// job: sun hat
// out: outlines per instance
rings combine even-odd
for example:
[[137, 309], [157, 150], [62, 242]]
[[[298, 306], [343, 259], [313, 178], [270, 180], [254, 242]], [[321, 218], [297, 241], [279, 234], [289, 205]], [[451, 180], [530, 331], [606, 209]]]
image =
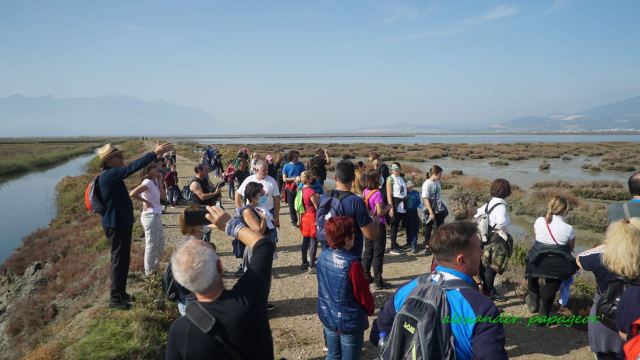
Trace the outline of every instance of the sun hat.
[[101, 160], [101, 164], [103, 164], [109, 159], [117, 154], [121, 154], [122, 152], [113, 145], [109, 143], [98, 149], [98, 155]]
[[410, 180], [407, 180], [406, 183], [407, 188], [409, 188], [414, 187], [414, 183]]
[[271, 154], [267, 154], [265, 158], [266, 158], [267, 161], [269, 161], [273, 160], [273, 156]]

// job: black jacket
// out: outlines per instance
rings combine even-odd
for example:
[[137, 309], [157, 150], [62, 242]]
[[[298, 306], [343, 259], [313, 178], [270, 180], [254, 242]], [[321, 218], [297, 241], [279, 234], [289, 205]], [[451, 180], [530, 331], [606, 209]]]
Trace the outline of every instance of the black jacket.
[[572, 276], [578, 269], [575, 258], [573, 256], [568, 245], [548, 245], [536, 241], [525, 258], [525, 263], [526, 267], [525, 274], [526, 277], [532, 277], [558, 279], [565, 280]]

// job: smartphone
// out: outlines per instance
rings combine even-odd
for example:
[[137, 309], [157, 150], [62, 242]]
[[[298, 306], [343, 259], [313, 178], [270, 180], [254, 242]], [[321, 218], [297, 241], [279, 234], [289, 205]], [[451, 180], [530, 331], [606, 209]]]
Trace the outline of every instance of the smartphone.
[[205, 208], [201, 208], [196, 210], [185, 210], [184, 217], [186, 226], [195, 226], [206, 225], [210, 224], [210, 220], [206, 219], [207, 210]]

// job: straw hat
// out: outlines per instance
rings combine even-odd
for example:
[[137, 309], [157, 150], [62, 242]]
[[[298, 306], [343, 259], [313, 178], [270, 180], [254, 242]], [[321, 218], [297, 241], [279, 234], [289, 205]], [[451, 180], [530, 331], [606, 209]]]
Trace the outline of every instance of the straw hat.
[[101, 164], [103, 164], [109, 159], [115, 155], [122, 152], [119, 150], [113, 145], [109, 143], [101, 147], [98, 151], [98, 156], [99, 156], [101, 160]]

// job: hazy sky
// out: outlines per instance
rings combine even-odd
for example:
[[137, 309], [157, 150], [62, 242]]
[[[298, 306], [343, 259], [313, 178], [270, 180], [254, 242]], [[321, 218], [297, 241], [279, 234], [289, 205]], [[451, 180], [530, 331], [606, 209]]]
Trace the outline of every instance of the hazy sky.
[[539, 115], [560, 111], [571, 112], [640, 94], [640, 1], [386, 1], [312, 0], [282, 1], [60, 1], [0, 0], [0, 97], [20, 93], [30, 96], [84, 97], [111, 94], [127, 94], [147, 100], [163, 100], [203, 109], [227, 124], [247, 124], [249, 131], [310, 131], [382, 125], [400, 121], [436, 125], [496, 121], [524, 115]]

